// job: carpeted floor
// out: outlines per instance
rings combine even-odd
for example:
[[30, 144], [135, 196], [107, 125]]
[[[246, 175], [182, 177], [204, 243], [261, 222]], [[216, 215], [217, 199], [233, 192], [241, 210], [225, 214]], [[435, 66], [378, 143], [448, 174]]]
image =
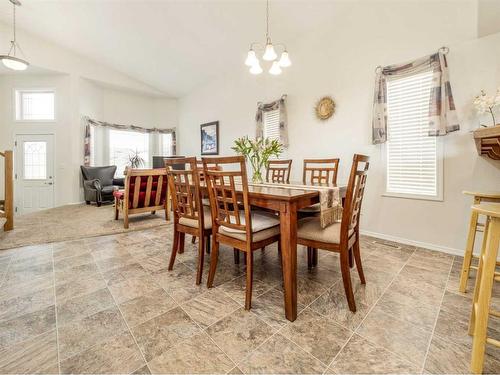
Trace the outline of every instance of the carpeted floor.
[[114, 206], [108, 205], [99, 207], [83, 205], [69, 205], [15, 217], [15, 229], [5, 233], [0, 228], [0, 249], [5, 249], [29, 245], [64, 241], [126, 232], [151, 228], [163, 225], [168, 225], [163, 212], [153, 215], [149, 214], [143, 214], [130, 216], [129, 229], [124, 229], [122, 216], [118, 221], [114, 221]]

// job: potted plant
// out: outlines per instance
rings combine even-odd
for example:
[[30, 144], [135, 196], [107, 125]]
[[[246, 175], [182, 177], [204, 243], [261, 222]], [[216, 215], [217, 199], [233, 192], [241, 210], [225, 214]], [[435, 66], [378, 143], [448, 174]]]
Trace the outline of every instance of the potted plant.
[[140, 168], [145, 166], [145, 161], [141, 156], [139, 151], [137, 150], [130, 150], [130, 151], [127, 157], [128, 157], [128, 163], [125, 168], [124, 173], [125, 176], [127, 173], [127, 169], [130, 168]]
[[[491, 95], [487, 95], [484, 90], [481, 90], [481, 94], [475, 97], [473, 103], [477, 113], [481, 115], [481, 114], [488, 113], [491, 115], [493, 123], [492, 126], [496, 126], [496, 121], [494, 113], [494, 108], [500, 106], [500, 88], [498, 88], [495, 96]], [[485, 125], [480, 125], [483, 127], [488, 127]]]
[[242, 155], [250, 162], [253, 171], [252, 180], [255, 183], [263, 183], [262, 169], [267, 163], [271, 156], [279, 157], [283, 150], [283, 144], [279, 141], [275, 139], [265, 138], [249, 139], [247, 136], [236, 139], [233, 144], [235, 144], [232, 148], [237, 154]]

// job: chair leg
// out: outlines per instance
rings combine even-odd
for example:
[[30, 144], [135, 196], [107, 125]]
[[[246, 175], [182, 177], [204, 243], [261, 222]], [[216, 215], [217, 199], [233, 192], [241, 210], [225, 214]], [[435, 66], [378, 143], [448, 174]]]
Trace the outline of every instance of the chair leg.
[[124, 213], [124, 228], [127, 229], [129, 228], [129, 220], [128, 213]]
[[179, 250], [178, 250], [180, 254], [184, 253], [185, 243], [185, 233], [180, 233], [179, 238]]
[[209, 254], [210, 254], [211, 247], [210, 246], [210, 235], [206, 237], [206, 253]]
[[174, 228], [174, 236], [172, 244], [172, 250], [169, 264], [168, 269], [170, 272], [173, 268], [173, 267], [178, 249], [179, 236], [179, 232]]
[[470, 220], [468, 237], [467, 240], [462, 267], [459, 288], [459, 292], [465, 293], [469, 276], [471, 263], [473, 255], [474, 244], [476, 235], [476, 231], [478, 218], [478, 212], [472, 211]]
[[311, 268], [312, 270], [312, 248], [308, 246], [307, 249], [307, 261], [309, 271]]
[[196, 285], [202, 284], [201, 283], [203, 271], [204, 258], [205, 250], [205, 243], [206, 239], [202, 234], [199, 239], [198, 258], [198, 265], [197, 270]]
[[239, 258], [240, 253], [238, 249], [234, 248], [233, 250], [234, 260], [234, 264], [239, 264], [240, 262], [240, 256]]
[[348, 254], [349, 263], [349, 267], [352, 268], [354, 267], [354, 262], [352, 249], [353, 248], [349, 249]]
[[210, 261], [210, 265], [208, 278], [207, 283], [207, 287], [210, 288], [212, 287], [216, 269], [218, 260], [219, 244], [215, 239], [215, 236], [212, 236], [212, 249]]
[[115, 220], [118, 220], [119, 218], [119, 209], [117, 203], [115, 203]]
[[312, 248], [312, 266], [315, 267], [317, 266], [318, 262], [318, 249], [316, 248]]
[[474, 306], [477, 302], [479, 297], [480, 281], [482, 276], [483, 264], [483, 257], [485, 252], [487, 240], [489, 232], [489, 218], [487, 218], [485, 225], [483, 236], [483, 239], [480, 252], [479, 258], [478, 269], [476, 273], [476, 277], [474, 291], [472, 301], [472, 306], [471, 313], [469, 321], [469, 329], [468, 333], [472, 336], [474, 335], [475, 322], [476, 316]]
[[347, 249], [342, 249], [340, 255], [340, 263], [344, 287], [347, 300], [350, 311], [356, 312], [356, 308], [350, 275], [349, 257], [349, 253]]
[[358, 274], [360, 278], [361, 284], [366, 284], [366, 282], [363, 269], [362, 267], [362, 263], [360, 251], [359, 238], [358, 238], [354, 244], [353, 248], [353, 252], [357, 270], [358, 270]]
[[476, 317], [472, 350], [471, 371], [477, 374], [481, 374], [483, 369], [485, 349], [486, 345], [491, 297], [495, 274], [496, 262], [500, 240], [500, 218], [491, 218], [490, 228], [485, 246], [483, 269], [482, 275], [480, 281], [479, 294], [477, 302], [473, 305], [473, 309], [476, 309]]
[[246, 288], [245, 305], [245, 309], [250, 311], [251, 307], [252, 292], [253, 270], [253, 251], [249, 250], [246, 254]]
[[196, 240], [196, 236], [192, 236], [192, 238], [191, 243], [194, 244], [195, 244]]

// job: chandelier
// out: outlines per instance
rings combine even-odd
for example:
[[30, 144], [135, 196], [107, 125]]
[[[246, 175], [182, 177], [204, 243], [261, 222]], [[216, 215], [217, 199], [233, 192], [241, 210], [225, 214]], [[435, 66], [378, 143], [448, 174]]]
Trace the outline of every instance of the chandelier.
[[13, 5], [13, 40], [10, 42], [11, 46], [9, 51], [7, 55], [0, 55], [0, 59], [5, 67], [14, 70], [26, 70], [29, 65], [27, 61], [16, 56], [17, 50], [24, 56], [22, 50], [17, 42], [16, 37], [16, 6], [21, 6], [21, 2], [18, 0], [9, 0]]
[[[245, 62], [245, 65], [250, 66], [249, 73], [257, 75], [263, 72], [260, 62], [256, 54], [256, 51], [263, 53], [262, 58], [264, 61], [273, 62], [268, 72], [273, 75], [278, 75], [282, 73], [282, 68], [290, 66], [291, 62], [286, 46], [282, 43], [273, 45], [269, 32], [269, 0], [266, 0], [266, 41], [264, 46], [256, 42], [251, 43]], [[276, 52], [275, 47], [282, 49], [282, 52], [279, 60], [276, 60], [278, 56]]]

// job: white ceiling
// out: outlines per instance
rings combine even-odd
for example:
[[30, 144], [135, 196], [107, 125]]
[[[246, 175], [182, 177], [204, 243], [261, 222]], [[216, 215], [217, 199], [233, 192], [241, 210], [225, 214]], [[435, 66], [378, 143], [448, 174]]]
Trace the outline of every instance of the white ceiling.
[[[18, 27], [104, 64], [177, 98], [215, 77], [240, 67], [245, 57], [250, 42], [255, 41], [263, 42], [265, 31], [265, 0], [176, 0], [137, 1], [131, 0], [22, 0], [23, 5], [17, 12]], [[274, 41], [287, 43], [321, 23], [327, 22], [332, 13], [332, 1], [296, 0], [271, 0], [271, 35]], [[7, 0], [0, 0], [0, 21], [11, 23], [11, 3]], [[28, 57], [30, 51], [24, 51]]]

